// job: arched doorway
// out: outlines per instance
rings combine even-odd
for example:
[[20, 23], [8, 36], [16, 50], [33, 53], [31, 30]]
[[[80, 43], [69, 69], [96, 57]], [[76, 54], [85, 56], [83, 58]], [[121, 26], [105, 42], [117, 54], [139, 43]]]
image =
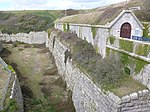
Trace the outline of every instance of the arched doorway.
[[129, 23], [125, 23], [121, 26], [120, 37], [129, 38], [131, 37], [131, 25]]

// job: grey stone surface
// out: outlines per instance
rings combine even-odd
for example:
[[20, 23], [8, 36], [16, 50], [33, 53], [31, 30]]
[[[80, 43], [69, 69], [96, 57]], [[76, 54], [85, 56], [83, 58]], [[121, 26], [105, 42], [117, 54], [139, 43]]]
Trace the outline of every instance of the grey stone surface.
[[[2, 90], [2, 95], [0, 97], [0, 111], [3, 110], [4, 101], [6, 98], [6, 93], [7, 95], [8, 89], [9, 84], [13, 83], [12, 87], [10, 87], [11, 89], [11, 93], [8, 93], [9, 94], [12, 96], [7, 96], [8, 97], [12, 98], [16, 100], [19, 106], [19, 110], [16, 112], [24, 112], [23, 103], [23, 98], [19, 82], [16, 74], [12, 73], [8, 71], [8, 74], [9, 76], [7, 80], [5, 85]], [[0, 63], [3, 64], [4, 68], [7, 68], [7, 64], [0, 58]], [[14, 77], [15, 74], [15, 79]]]
[[145, 90], [133, 93], [129, 95], [120, 98], [112, 93], [111, 92], [107, 92], [105, 93], [91, 81], [92, 80], [88, 78], [87, 75], [83, 74], [76, 66], [72, 64], [72, 60], [67, 60], [67, 62], [65, 66], [64, 59], [64, 53], [68, 47], [60, 42], [59, 39], [56, 38], [54, 48], [52, 47], [53, 45], [53, 38], [57, 35], [52, 32], [50, 38], [47, 38], [46, 46], [47, 46], [52, 53], [54, 57], [58, 71], [64, 78], [65, 82], [66, 81], [68, 89], [71, 89], [73, 93], [72, 95], [72, 99], [77, 112], [141, 112], [150, 111], [150, 105], [149, 98], [150, 100], [149, 90]]
[[42, 32], [31, 32], [28, 34], [24, 33], [12, 34], [11, 35], [5, 34], [0, 33], [0, 40], [8, 42], [12, 41], [10, 42], [16, 42], [16, 41], [25, 43], [30, 44], [42, 44], [46, 42], [46, 38], [48, 37], [48, 33], [44, 31]]

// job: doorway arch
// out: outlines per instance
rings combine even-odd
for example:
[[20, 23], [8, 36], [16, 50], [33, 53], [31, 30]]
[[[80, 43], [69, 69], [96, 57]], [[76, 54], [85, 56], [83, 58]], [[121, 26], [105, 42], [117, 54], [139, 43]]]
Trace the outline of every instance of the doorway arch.
[[126, 22], [127, 23], [122, 24], [120, 33], [120, 37], [129, 38], [131, 37], [131, 25], [130, 24]]

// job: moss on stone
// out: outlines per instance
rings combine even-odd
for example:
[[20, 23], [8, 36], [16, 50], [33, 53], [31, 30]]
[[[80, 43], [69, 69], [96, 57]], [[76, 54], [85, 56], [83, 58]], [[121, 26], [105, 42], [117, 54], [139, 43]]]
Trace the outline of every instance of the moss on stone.
[[135, 63], [136, 67], [135, 68], [135, 72], [136, 74], [140, 72], [142, 69], [142, 67], [143, 69], [145, 65], [150, 64], [150, 63], [147, 62], [136, 58], [133, 58], [133, 62]]
[[133, 64], [135, 64], [135, 69], [134, 70], [137, 75], [142, 69], [142, 67], [143, 69], [145, 65], [150, 64], [150, 63], [140, 59], [140, 58], [133, 57], [128, 55], [128, 54], [120, 52], [113, 50], [112, 49], [113, 53], [112, 51], [113, 55], [114, 53], [118, 53], [117, 54], [120, 58], [121, 61], [124, 65], [124, 69], [127, 75], [129, 72], [128, 71], [130, 70], [127, 70], [128, 66], [128, 65]]
[[95, 39], [97, 32], [97, 28], [95, 27], [91, 27], [91, 31], [92, 33], [93, 39]]
[[143, 24], [143, 25], [145, 29], [143, 31], [143, 37], [147, 37], [150, 38], [150, 35], [148, 35], [149, 33], [148, 27], [149, 29], [148, 25], [150, 24]]
[[99, 48], [97, 47], [95, 48], [97, 55], [99, 52]]
[[15, 72], [12, 66], [10, 65], [8, 65], [7, 67], [13, 74]]
[[132, 41], [128, 41], [121, 39], [119, 41], [120, 47], [121, 49], [126, 51], [133, 52], [133, 42]]
[[109, 40], [111, 45], [113, 45], [116, 39], [114, 36], [109, 36]]
[[149, 46], [145, 44], [146, 45], [142, 44], [139, 44], [135, 52], [135, 53], [139, 55], [146, 56], [149, 54], [150, 50], [150, 46]]
[[106, 47], [106, 56], [109, 57], [110, 55], [110, 48]]
[[63, 23], [63, 31], [66, 32], [67, 30], [66, 25], [67, 24]]

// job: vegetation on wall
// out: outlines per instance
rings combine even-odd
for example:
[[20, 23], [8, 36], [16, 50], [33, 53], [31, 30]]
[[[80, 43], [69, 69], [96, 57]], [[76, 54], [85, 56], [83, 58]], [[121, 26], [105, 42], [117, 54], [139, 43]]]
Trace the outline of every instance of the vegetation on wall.
[[146, 44], [139, 44], [135, 52], [135, 53], [139, 55], [146, 56], [146, 58], [149, 53], [150, 51], [150, 46]]
[[7, 67], [13, 74], [15, 71], [11, 65], [8, 65]]
[[65, 32], [70, 30], [70, 28], [69, 23], [63, 23], [63, 31]]
[[143, 29], [143, 37], [145, 37], [150, 38], [150, 35], [148, 35], [149, 33], [149, 29], [148, 31], [149, 26], [148, 28], [149, 24], [143, 24], [143, 25], [145, 29]]
[[95, 27], [91, 27], [91, 30], [93, 38], [95, 39], [97, 32], [97, 28]]
[[109, 40], [111, 45], [113, 45], [116, 39], [114, 36], [109, 36]]
[[[126, 76], [123, 70], [123, 66], [121, 62], [117, 60], [113, 57], [102, 59], [102, 56], [96, 52], [94, 47], [89, 43], [86, 41], [79, 38], [74, 34], [67, 32], [68, 33], [64, 33], [60, 31], [58, 31], [57, 34], [59, 35], [58, 38], [62, 43], [67, 44], [65, 43], [69, 44], [70, 50], [71, 48], [72, 59], [73, 63], [84, 73], [91, 79], [99, 86], [106, 90], [119, 86], [119, 80]], [[66, 58], [68, 57], [66, 54]], [[67, 55], [67, 52], [66, 53]]]
[[121, 49], [126, 51], [133, 52], [133, 42], [132, 41], [128, 41], [121, 39], [120, 38], [119, 43]]
[[[124, 66], [124, 70], [126, 74], [130, 75], [130, 69], [127, 67], [131, 64], [134, 64], [135, 66], [135, 68], [133, 68], [135, 72], [135, 74], [137, 74], [143, 69], [145, 65], [150, 64], [150, 63], [147, 62], [138, 58], [133, 57], [125, 53], [120, 52], [112, 50], [108, 48], [106, 48], [110, 50], [106, 50], [108, 51], [106, 52], [110, 54], [114, 52], [116, 55], [117, 53], [118, 59], [119, 57]], [[111, 56], [109, 55], [107, 54], [107, 56]]]
[[17, 101], [14, 99], [9, 99], [8, 103], [6, 107], [7, 108], [3, 108], [5, 109], [1, 112], [16, 112], [17, 111], [19, 107]]
[[67, 30], [66, 25], [67, 24], [63, 23], [63, 31], [66, 32]]

